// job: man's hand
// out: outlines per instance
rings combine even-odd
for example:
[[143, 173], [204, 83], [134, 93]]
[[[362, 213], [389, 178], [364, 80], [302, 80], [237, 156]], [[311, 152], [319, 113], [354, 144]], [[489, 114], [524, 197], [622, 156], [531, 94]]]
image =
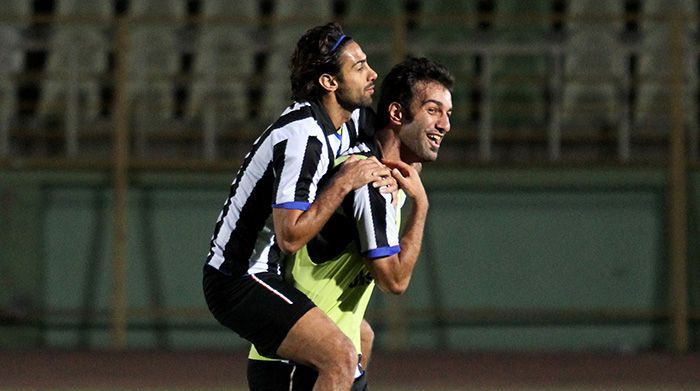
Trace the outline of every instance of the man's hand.
[[390, 193], [396, 190], [397, 186], [397, 181], [391, 174], [391, 170], [380, 162], [374, 157], [362, 159], [354, 154], [346, 159], [337, 174], [335, 175], [335, 179], [349, 184], [353, 190], [361, 187], [371, 182], [375, 188], [379, 188], [382, 193]]
[[405, 163], [401, 161], [394, 161], [384, 160], [383, 163], [392, 168], [391, 174], [396, 180], [401, 188], [406, 192], [407, 196], [417, 201], [423, 201], [427, 202], [427, 195], [418, 172], [414, 166]]

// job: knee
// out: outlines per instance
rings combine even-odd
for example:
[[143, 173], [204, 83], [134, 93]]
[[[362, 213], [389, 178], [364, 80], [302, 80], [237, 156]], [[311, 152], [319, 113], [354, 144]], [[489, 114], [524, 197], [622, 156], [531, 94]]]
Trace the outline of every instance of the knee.
[[350, 371], [354, 371], [354, 369], [357, 364], [357, 352], [352, 342], [348, 337], [341, 333], [342, 334], [334, 338], [332, 352], [333, 350], [332, 359], [334, 365], [346, 369]]

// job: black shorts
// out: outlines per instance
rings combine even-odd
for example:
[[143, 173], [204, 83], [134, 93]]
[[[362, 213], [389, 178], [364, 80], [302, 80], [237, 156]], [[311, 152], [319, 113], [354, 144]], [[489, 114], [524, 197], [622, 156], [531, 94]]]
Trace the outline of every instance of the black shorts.
[[[247, 373], [248, 385], [250, 391], [311, 391], [314, 385], [317, 377], [317, 372], [312, 368], [301, 365], [279, 361], [272, 361], [252, 360], [248, 359]], [[351, 391], [368, 391], [367, 375], [364, 371], [360, 376], [355, 379]]]
[[270, 357], [277, 357], [276, 351], [290, 330], [303, 315], [316, 305], [301, 292], [283, 280], [281, 276], [265, 272], [253, 275], [227, 276], [209, 265], [205, 265], [203, 275], [203, 283], [205, 299], [211, 312], [218, 321], [252, 343], [261, 354]]

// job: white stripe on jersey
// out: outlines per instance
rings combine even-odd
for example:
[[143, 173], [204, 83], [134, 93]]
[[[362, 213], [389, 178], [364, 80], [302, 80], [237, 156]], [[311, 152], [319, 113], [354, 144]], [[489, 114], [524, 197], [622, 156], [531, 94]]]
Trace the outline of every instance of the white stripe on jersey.
[[[318, 183], [329, 167], [329, 158], [335, 159], [338, 150], [346, 150], [351, 143], [351, 134], [347, 125], [343, 124], [342, 139], [332, 136], [326, 138], [325, 131], [318, 122], [328, 123], [327, 116], [321, 121], [318, 105], [305, 102], [295, 104], [284, 112], [283, 116], [266, 130], [256, 141], [253, 148], [246, 156], [244, 164], [239, 170], [231, 186], [231, 192], [217, 221], [216, 229], [212, 238], [208, 264], [218, 269], [225, 267], [228, 271], [252, 273], [263, 271], [280, 271], [277, 255], [270, 252], [274, 242], [274, 229], [269, 209], [272, 205], [294, 202], [298, 205], [314, 202], [318, 189]], [[307, 162], [302, 175], [304, 154], [310, 147], [316, 160]], [[360, 111], [352, 112], [355, 129], [359, 129]], [[277, 192], [267, 191], [270, 186], [277, 186]], [[297, 193], [298, 185], [303, 194], [302, 200]], [[280, 172], [272, 172], [273, 162]], [[276, 148], [278, 161], [274, 157]], [[332, 151], [328, 152], [329, 144]]]
[[256, 273], [269, 271], [279, 273], [281, 272], [279, 264], [273, 266], [275, 267], [271, 271], [269, 265], [266, 263], [255, 261], [256, 260], [264, 260], [268, 259], [270, 248], [274, 245], [275, 241], [274, 233], [270, 228], [272, 225], [272, 219], [270, 216], [268, 223], [264, 226], [262, 231], [259, 234], [251, 257], [248, 266], [248, 273], [252, 274]]
[[[371, 205], [374, 202], [380, 202], [376, 199], [373, 201], [370, 196], [370, 192], [379, 190], [372, 188], [368, 185], [355, 190], [354, 195], [353, 211], [358, 230], [360, 242], [360, 250], [362, 254], [376, 249], [397, 246], [399, 245], [399, 231], [396, 208], [392, 204], [391, 194], [381, 193], [384, 206], [385, 215], [381, 216], [373, 216], [373, 211]], [[374, 218], [381, 220], [384, 226], [381, 232], [377, 230], [381, 228], [374, 223]], [[386, 238], [386, 243], [377, 243], [380, 237]]]

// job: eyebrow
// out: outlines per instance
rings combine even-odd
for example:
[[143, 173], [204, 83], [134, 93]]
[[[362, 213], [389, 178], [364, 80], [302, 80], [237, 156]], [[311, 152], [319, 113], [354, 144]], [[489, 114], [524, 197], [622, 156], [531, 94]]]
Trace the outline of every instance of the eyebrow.
[[366, 57], [364, 58], [359, 60], [354, 63], [353, 63], [352, 67], [354, 67], [359, 64], [363, 63], [367, 63], [367, 59]]
[[445, 105], [441, 102], [437, 100], [433, 99], [427, 99], [422, 102], [422, 105], [427, 105], [425, 104], [433, 103], [441, 107]]
[[[422, 106], [425, 106], [426, 104], [433, 103], [437, 105], [442, 108], [444, 105], [443, 103], [437, 100], [433, 99], [426, 99], [426, 100], [422, 102]], [[451, 107], [450, 108], [445, 111], [451, 112], [454, 109]]]

